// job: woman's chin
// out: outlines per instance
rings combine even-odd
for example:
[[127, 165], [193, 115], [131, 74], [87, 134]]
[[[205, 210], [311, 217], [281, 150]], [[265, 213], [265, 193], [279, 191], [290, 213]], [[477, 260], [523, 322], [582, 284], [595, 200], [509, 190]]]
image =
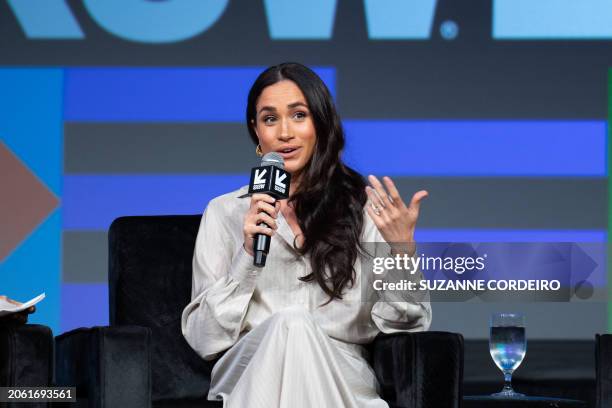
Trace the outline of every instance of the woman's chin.
[[302, 170], [303, 166], [301, 166], [297, 163], [292, 163], [291, 159], [287, 161], [285, 161], [285, 168], [284, 166], [285, 171], [286, 171], [292, 175]]

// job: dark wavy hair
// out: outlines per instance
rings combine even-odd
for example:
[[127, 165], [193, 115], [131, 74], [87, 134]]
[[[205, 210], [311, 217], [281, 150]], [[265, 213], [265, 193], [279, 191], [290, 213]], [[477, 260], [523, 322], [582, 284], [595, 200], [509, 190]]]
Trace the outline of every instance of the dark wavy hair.
[[247, 127], [254, 144], [259, 144], [254, 128], [256, 121], [256, 102], [265, 88], [283, 80], [293, 81], [300, 89], [304, 95], [312, 117], [316, 134], [316, 144], [312, 157], [301, 173], [299, 188], [290, 199], [295, 210], [299, 225], [304, 235], [304, 243], [301, 248], [293, 247], [303, 255], [309, 253], [312, 271], [309, 275], [299, 278], [305, 282], [316, 281], [329, 298], [325, 305], [336, 298], [341, 300], [343, 290], [347, 285], [352, 287], [355, 281], [354, 264], [359, 253], [363, 251], [360, 241], [363, 224], [363, 208], [366, 202], [365, 182], [362, 176], [342, 162], [341, 155], [345, 142], [344, 132], [329, 90], [319, 76], [306, 66], [298, 63], [284, 63], [267, 68], [258, 77], [249, 91], [246, 113]]

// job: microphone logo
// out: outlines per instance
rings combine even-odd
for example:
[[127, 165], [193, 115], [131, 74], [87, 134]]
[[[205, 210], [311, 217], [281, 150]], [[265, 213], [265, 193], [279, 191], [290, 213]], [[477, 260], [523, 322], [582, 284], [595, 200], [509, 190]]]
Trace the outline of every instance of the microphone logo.
[[[275, 183], [275, 189], [281, 193], [285, 193], [286, 188], [286, 184], [283, 182], [286, 178], [287, 177], [287, 173], [281, 173], [277, 168], [276, 172]], [[280, 188], [280, 190], [277, 189]]]
[[262, 188], [265, 186], [265, 182], [266, 182], [265, 176], [267, 172], [267, 169], [263, 168], [265, 169], [255, 169], [255, 173], [254, 180], [253, 184], [255, 185], [254, 187], [255, 189]]
[[263, 165], [263, 166], [252, 168], [248, 194], [261, 193], [268, 194], [278, 199], [284, 199], [288, 198], [291, 175], [283, 169], [272, 165]]

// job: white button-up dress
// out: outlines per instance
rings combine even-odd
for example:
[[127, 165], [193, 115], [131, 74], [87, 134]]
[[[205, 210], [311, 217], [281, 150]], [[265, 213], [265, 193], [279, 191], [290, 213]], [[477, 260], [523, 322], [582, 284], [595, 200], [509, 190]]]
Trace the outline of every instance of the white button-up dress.
[[[203, 215], [197, 237], [193, 261], [192, 301], [186, 306], [182, 315], [182, 332], [191, 347], [204, 359], [211, 359], [228, 350], [214, 365], [208, 398], [212, 400], [224, 399], [224, 407], [238, 408], [311, 407], [385, 407], [389, 406], [377, 395], [377, 381], [367, 361], [363, 344], [370, 343], [379, 332], [420, 331], [427, 330], [431, 321], [431, 308], [428, 301], [374, 301], [363, 298], [362, 285], [369, 284], [371, 272], [361, 271], [362, 255], [355, 263], [356, 279], [353, 288], [345, 288], [343, 298], [322, 306], [329, 299], [316, 282], [302, 282], [298, 278], [311, 273], [309, 257], [299, 255], [293, 248], [294, 234], [281, 213], [277, 219], [278, 229], [272, 240], [265, 268], [253, 267], [253, 258], [243, 248], [243, 221], [250, 204], [250, 198], [241, 196], [249, 190], [247, 185], [240, 189], [211, 200]], [[385, 242], [365, 209], [362, 242]]]

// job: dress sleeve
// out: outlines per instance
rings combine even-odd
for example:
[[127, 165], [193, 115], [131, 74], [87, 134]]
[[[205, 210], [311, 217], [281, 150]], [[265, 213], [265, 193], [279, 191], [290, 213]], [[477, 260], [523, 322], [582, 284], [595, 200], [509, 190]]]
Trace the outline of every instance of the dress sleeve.
[[261, 268], [253, 266], [253, 257], [244, 250], [243, 246], [229, 229], [229, 217], [224, 214], [219, 205], [213, 199], [203, 214], [196, 241], [193, 261], [192, 300], [185, 308], [182, 314], [181, 325], [183, 335], [192, 348], [204, 359], [211, 360], [219, 353], [232, 346], [237, 340], [243, 328], [243, 323]]
[[[380, 331], [384, 333], [407, 332], [426, 331], [430, 326], [432, 318], [432, 313], [429, 293], [418, 292], [418, 295], [413, 295], [405, 291], [399, 293], [385, 292], [385, 298], [375, 302], [372, 308], [371, 315], [373, 321]], [[363, 217], [367, 217], [365, 238], [366, 242], [376, 243], [375, 257], [384, 257], [391, 256], [390, 247], [385, 241], [377, 227], [366, 212]], [[424, 277], [422, 271], [419, 268], [410, 279], [417, 282]], [[405, 271], [399, 271], [391, 270], [387, 273], [398, 274], [405, 273]]]

